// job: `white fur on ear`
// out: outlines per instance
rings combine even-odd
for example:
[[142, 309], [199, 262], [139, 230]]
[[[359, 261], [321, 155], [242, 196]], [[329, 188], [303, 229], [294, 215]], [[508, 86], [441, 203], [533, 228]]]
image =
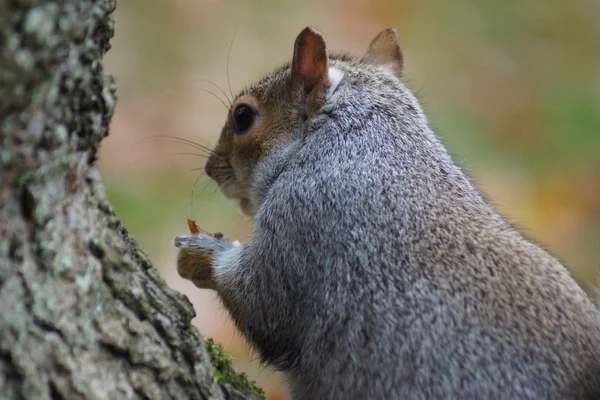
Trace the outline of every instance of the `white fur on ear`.
[[331, 97], [337, 88], [344, 76], [344, 73], [339, 69], [335, 67], [329, 67], [328, 74], [329, 79], [331, 86], [329, 87], [328, 94], [327, 98]]

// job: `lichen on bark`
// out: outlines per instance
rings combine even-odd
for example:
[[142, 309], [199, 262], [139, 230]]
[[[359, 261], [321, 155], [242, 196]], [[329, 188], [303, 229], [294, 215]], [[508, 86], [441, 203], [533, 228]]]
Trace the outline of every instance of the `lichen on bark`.
[[108, 133], [108, 125], [116, 104], [116, 84], [103, 71], [101, 62], [114, 31], [110, 16], [116, 5], [114, 0], [0, 0], [0, 399], [155, 399], [254, 398], [255, 392], [235, 379], [235, 385], [215, 379], [211, 358], [201, 337], [190, 322], [195, 313], [188, 299], [169, 288], [108, 204], [96, 161], [99, 143]]

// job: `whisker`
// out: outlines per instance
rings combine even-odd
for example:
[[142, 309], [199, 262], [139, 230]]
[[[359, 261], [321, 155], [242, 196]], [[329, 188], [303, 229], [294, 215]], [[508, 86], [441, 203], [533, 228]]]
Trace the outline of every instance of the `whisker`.
[[[191, 200], [189, 204], [190, 206], [190, 213], [192, 221], [193, 219], [193, 206], [194, 200], [198, 198], [202, 193], [205, 190], [200, 191], [195, 197], [194, 195], [196, 187], [196, 186], [200, 179], [205, 175], [204, 173], [200, 173], [196, 178], [192, 186], [191, 193]], [[207, 184], [210, 183], [209, 181]]]
[[197, 184], [200, 179], [204, 174], [205, 173], [200, 173], [196, 178], [193, 184], [192, 189], [193, 190], [194, 190]]
[[111, 169], [106, 170], [106, 172], [113, 172], [121, 169], [122, 168], [127, 167], [139, 163], [139, 162], [158, 158], [166, 156], [183, 155], [194, 156], [203, 158], [207, 158], [207, 155], [194, 153], [182, 152], [174, 152], [172, 153], [166, 153], [147, 157], [127, 163], [121, 165]]
[[[198, 199], [206, 190], [208, 186], [212, 183], [214, 182], [212, 181], [207, 181], [202, 189], [194, 196], [194, 200]], [[194, 188], [193, 190], [192, 188], [192, 192], [195, 192]], [[186, 206], [190, 204], [188, 202], [188, 204]]]
[[197, 81], [202, 82], [206, 82], [210, 84], [219, 90], [223, 95], [229, 104], [229, 109], [232, 105], [232, 99], [230, 99], [224, 90], [219, 86], [215, 83], [207, 79], [200, 79]]
[[231, 87], [229, 69], [229, 65], [230, 57], [235, 38], [237, 31], [239, 23], [239, 20], [236, 24], [232, 38], [229, 48], [227, 58], [226, 66], [227, 80], [230, 93], [232, 100], [234, 96], [233, 96]]
[[[208, 181], [204, 186], [202, 190], [198, 196], [201, 194], [203, 194], [206, 190], [213, 182], [212, 180], [210, 181]], [[214, 191], [209, 195], [214, 195], [218, 189], [218, 185], [215, 185], [214, 187]]]
[[220, 101], [229, 112], [230, 106], [227, 105], [221, 98], [211, 91], [206, 89], [201, 88], [200, 90], [206, 92], [210, 94]]
[[194, 193], [194, 189], [192, 188], [191, 192], [190, 209], [190, 218], [193, 222], [194, 221], [193, 212]]
[[153, 136], [148, 136], [141, 139], [135, 142], [131, 149], [133, 149], [142, 143], [152, 140], [161, 140], [170, 141], [181, 144], [186, 144], [191, 146], [199, 150], [203, 150], [212, 155], [213, 150], [208, 147], [187, 139], [180, 137], [169, 135], [151, 135]]

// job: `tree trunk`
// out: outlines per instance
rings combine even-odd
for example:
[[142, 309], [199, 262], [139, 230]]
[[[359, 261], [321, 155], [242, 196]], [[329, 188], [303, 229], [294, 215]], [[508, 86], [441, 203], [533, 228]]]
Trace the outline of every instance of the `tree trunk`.
[[155, 399], [254, 398], [260, 392], [231, 370], [230, 365], [209, 341], [210, 353], [198, 332], [189, 324], [195, 312], [187, 298], [168, 288], [136, 242], [126, 231], [108, 203], [96, 162], [99, 143], [107, 134], [116, 99], [114, 81], [103, 73], [101, 58], [108, 49], [113, 30], [110, 15], [115, 6], [115, 0], [0, 0], [0, 399]]

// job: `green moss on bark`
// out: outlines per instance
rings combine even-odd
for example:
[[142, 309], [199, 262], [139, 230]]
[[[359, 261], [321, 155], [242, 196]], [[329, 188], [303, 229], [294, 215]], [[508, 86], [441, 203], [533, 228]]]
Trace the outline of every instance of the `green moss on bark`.
[[204, 342], [210, 355], [212, 364], [214, 368], [214, 376], [216, 381], [220, 384], [228, 384], [232, 386], [236, 389], [242, 392], [246, 392], [250, 391], [253, 395], [260, 399], [265, 399], [264, 391], [256, 385], [255, 381], [248, 379], [247, 375], [243, 373], [238, 373], [233, 369], [231, 357], [226, 355], [221, 344], [217, 343], [211, 338], [204, 338]]

